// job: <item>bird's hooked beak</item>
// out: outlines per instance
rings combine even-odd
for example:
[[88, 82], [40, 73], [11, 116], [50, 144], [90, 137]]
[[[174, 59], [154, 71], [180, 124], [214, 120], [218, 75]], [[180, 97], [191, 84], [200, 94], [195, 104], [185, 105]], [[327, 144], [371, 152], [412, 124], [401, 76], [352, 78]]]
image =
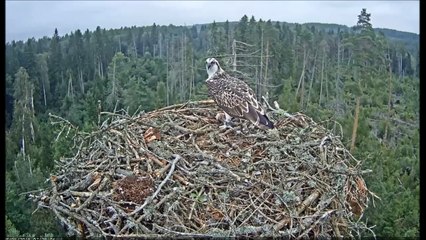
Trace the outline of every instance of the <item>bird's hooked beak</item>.
[[213, 64], [211, 63], [213, 62], [211, 58], [207, 58], [209, 59], [206, 59], [206, 64], [207, 70], [209, 70]]
[[217, 72], [219, 71], [220, 73], [221, 69], [220, 66], [217, 60], [213, 58], [208, 58], [206, 61], [206, 67], [207, 73], [209, 76], [209, 77], [213, 75]]

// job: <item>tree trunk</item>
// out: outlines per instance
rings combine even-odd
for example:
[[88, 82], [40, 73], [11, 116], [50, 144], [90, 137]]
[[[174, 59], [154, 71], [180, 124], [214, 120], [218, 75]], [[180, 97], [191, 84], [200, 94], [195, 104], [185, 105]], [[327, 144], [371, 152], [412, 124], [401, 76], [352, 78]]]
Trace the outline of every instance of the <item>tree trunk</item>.
[[[298, 85], [296, 92], [295, 98], [297, 101], [297, 97], [301, 86], [302, 86], [302, 89], [304, 86], [304, 79], [306, 63], [306, 48], [304, 47], [303, 61], [303, 65], [301, 74]], [[303, 105], [303, 93], [301, 94], [302, 96], [301, 95], [302, 107]], [[303, 92], [303, 88], [302, 90]]]
[[357, 97], [356, 102], [355, 114], [353, 128], [351, 141], [350, 152], [352, 153], [355, 148], [355, 143], [357, 135], [358, 122], [359, 118], [360, 104], [360, 97]]
[[232, 47], [233, 63], [233, 71], [236, 71], [237, 69], [237, 61], [236, 46], [236, 41], [237, 40], [233, 39]]
[[[268, 76], [268, 70], [269, 54], [269, 40], [268, 40], [266, 45], [266, 49], [265, 64], [265, 70], [264, 79], [264, 83], [266, 86], [269, 85]], [[267, 90], [267, 94], [269, 94], [268, 92]]]
[[43, 79], [42, 82], [42, 86], [43, 94], [44, 106], [47, 106], [46, 91], [45, 85], [45, 81]]
[[402, 71], [402, 53], [398, 54], [400, 55], [398, 63], [398, 66], [399, 70], [398, 68], [399, 72], [398, 70], [399, 74], [399, 78], [401, 79], [403, 74]]
[[32, 143], [35, 143], [35, 133], [33, 124], [32, 119], [35, 119], [35, 115], [34, 112], [35, 114], [34, 103], [33, 92], [33, 88], [34, 87], [30, 86], [30, 91], [31, 105], [31, 109], [29, 110], [32, 117], [31, 121], [30, 122], [31, 139]]
[[116, 89], [116, 59], [114, 59], [113, 64], [113, 69], [112, 84], [112, 94], [114, 101], [117, 97], [115, 96], [117, 96]]
[[[337, 67], [335, 85], [335, 90], [334, 109], [334, 116], [336, 117], [337, 114], [339, 109], [340, 97], [339, 85], [340, 75], [340, 40], [338, 40], [337, 57]], [[334, 124], [333, 131], [334, 134], [336, 130], [336, 124]]]
[[257, 94], [257, 98], [260, 99], [263, 93], [263, 85], [262, 87], [263, 81], [262, 77], [263, 69], [263, 38], [264, 36], [263, 31], [262, 29], [261, 36], [261, 47], [260, 52], [261, 50], [260, 61], [260, 68], [258, 80], [258, 84], [256, 84]]
[[167, 41], [166, 52], [166, 101], [168, 107], [170, 103], [169, 100], [169, 40]]
[[182, 31], [181, 44], [181, 69], [180, 88], [180, 94], [179, 92], [180, 97], [180, 101], [181, 101], [185, 100], [184, 91], [184, 80], [185, 62], [185, 49], [184, 38], [184, 34]]
[[340, 73], [340, 54], [341, 56], [340, 51], [340, 40], [338, 43], [337, 61], [337, 66], [336, 77], [335, 86], [336, 96], [336, 100], [337, 100], [341, 99], [339, 97], [340, 92], [339, 89]]
[[325, 96], [325, 100], [326, 102], [328, 98], [329, 100], [329, 93], [328, 80], [327, 82], [328, 78], [328, 76], [326, 72], [325, 75], [325, 81], [324, 79], [325, 83], [325, 87], [326, 91]]
[[308, 91], [307, 105], [310, 101], [310, 97], [312, 89], [314, 78], [316, 66], [316, 63], [317, 51], [315, 51], [314, 62], [312, 67], [312, 71], [310, 79], [309, 92]]
[[97, 57], [98, 62], [97, 63], [97, 68], [98, 76], [101, 77], [101, 70], [99, 69], [101, 69], [99, 57]]
[[104, 76], [103, 65], [102, 60], [100, 60], [100, 72], [101, 76], [100, 74], [102, 80], [103, 78], [104, 80]]
[[132, 34], [133, 38], [133, 44], [135, 56], [136, 59], [138, 57], [137, 48], [135, 38]]
[[159, 32], [158, 37], [159, 52], [159, 56], [161, 59], [162, 55], [162, 34], [160, 33]]
[[[31, 176], [33, 175], [32, 170], [31, 161], [29, 155], [27, 158], [26, 154], [25, 137], [25, 113], [25, 109], [22, 115], [22, 144], [21, 151], [23, 156], [23, 160], [28, 159], [29, 165], [30, 174]], [[26, 107], [23, 108], [26, 109]]]
[[23, 157], [25, 161], [26, 156], [25, 139], [25, 115], [23, 112], [22, 116], [21, 131], [22, 131], [21, 140], [21, 144], [22, 144], [21, 148], [21, 152], [23, 156]]
[[305, 83], [305, 76], [304, 78], [303, 76], [301, 85], [301, 89], [300, 93], [301, 91], [300, 105], [301, 109], [304, 109], [304, 99]]
[[321, 105], [322, 99], [323, 84], [324, 74], [324, 67], [325, 53], [325, 49], [323, 49], [322, 63], [321, 68], [321, 74], [320, 89], [319, 104], [320, 105]]
[[191, 60], [191, 81], [189, 89], [189, 98], [190, 100], [192, 96], [192, 92], [194, 88], [195, 77], [194, 68], [195, 67], [194, 64], [194, 56], [192, 53]]
[[97, 64], [98, 66], [97, 61], [97, 59], [95, 55], [94, 56], [93, 60], [94, 66], [93, 64], [94, 68], [93, 75], [93, 79], [96, 79], [97, 69]]
[[79, 70], [80, 74], [79, 73], [80, 79], [80, 83], [83, 96], [85, 92], [84, 86], [83, 75], [83, 74], [82, 70]]
[[69, 89], [70, 97], [73, 98], [74, 98], [74, 92], [73, 83], [72, 74], [70, 71], [69, 76]]
[[392, 72], [391, 65], [389, 62], [389, 70], [388, 87], [388, 118], [386, 121], [385, 130], [383, 138], [383, 141], [386, 141], [387, 139], [389, 124], [390, 124], [389, 120], [392, 116], [391, 115], [391, 111], [392, 93]]
[[349, 50], [350, 52], [348, 58], [347, 65], [349, 68], [351, 60], [352, 56], [352, 52], [353, 51]]
[[120, 35], [118, 40], [119, 44], [119, 51], [122, 52], [121, 43], [121, 38]]

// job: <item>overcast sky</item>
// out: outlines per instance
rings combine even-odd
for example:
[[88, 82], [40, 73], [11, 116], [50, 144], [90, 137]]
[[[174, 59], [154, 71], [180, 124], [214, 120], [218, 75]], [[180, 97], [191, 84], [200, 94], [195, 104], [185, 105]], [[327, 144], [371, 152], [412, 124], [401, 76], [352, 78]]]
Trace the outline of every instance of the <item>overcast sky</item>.
[[362, 8], [367, 8], [367, 12], [371, 13], [371, 22], [374, 27], [386, 28], [415, 33], [419, 33], [419, 1], [85, 1], [6, 1], [6, 41], [19, 40], [26, 40], [32, 37], [39, 38], [45, 36], [52, 36], [55, 28], [58, 28], [59, 35], [62, 36], [78, 29], [84, 31], [88, 28], [91, 32], [98, 26], [106, 29], [123, 27], [152, 25], [155, 21], [156, 25], [190, 25], [200, 23], [222, 22], [227, 20], [232, 21], [238, 21], [245, 14], [250, 17], [254, 15], [257, 21], [260, 17], [264, 20], [281, 21], [296, 23], [314, 22], [343, 24], [349, 26], [355, 25], [359, 14]]

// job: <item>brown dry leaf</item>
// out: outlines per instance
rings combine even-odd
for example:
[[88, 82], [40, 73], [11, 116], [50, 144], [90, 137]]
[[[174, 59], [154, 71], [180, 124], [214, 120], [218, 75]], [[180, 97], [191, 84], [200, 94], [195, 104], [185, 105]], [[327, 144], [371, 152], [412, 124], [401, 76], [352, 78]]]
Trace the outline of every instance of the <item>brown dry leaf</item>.
[[102, 179], [101, 175], [100, 174], [96, 174], [96, 178], [94, 182], [88, 187], [88, 190], [94, 191], [93, 190], [98, 187]]
[[234, 158], [230, 158], [228, 162], [229, 165], [233, 167], [239, 167], [241, 163], [241, 159], [237, 157], [232, 157]]
[[148, 143], [155, 140], [161, 140], [161, 138], [160, 131], [157, 129], [151, 127], [149, 128], [148, 128], [144, 134], [144, 139], [146, 143]]
[[367, 194], [367, 190], [364, 180], [359, 177], [357, 177], [356, 182], [358, 190], [358, 192], [362, 195], [360, 196], [365, 197]]
[[222, 212], [216, 209], [213, 209], [211, 213], [213, 219], [219, 221], [223, 219], [224, 215]]
[[84, 231], [84, 227], [83, 223], [79, 221], [78, 224], [78, 228], [81, 233], [85, 232]]
[[57, 176], [53, 175], [50, 177], [50, 178], [52, 182], [56, 182], [57, 180]]
[[349, 203], [350, 204], [352, 213], [356, 214], [354, 215], [360, 216], [364, 210], [360, 204], [358, 202], [350, 200]]
[[362, 206], [361, 206], [357, 200], [353, 195], [349, 193], [349, 195], [347, 197], [347, 201], [349, 204], [351, 208], [351, 212], [355, 214], [355, 215], [359, 217], [362, 213], [364, 210]]

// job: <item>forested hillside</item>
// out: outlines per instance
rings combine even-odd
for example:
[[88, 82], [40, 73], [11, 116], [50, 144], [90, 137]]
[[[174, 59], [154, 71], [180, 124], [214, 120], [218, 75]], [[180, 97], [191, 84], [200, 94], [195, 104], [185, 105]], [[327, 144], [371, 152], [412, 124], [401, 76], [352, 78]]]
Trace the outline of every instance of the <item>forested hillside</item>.
[[45, 236], [62, 236], [63, 232], [52, 215], [28, 201], [24, 194], [44, 187], [56, 160], [67, 154], [73, 142], [57, 141], [58, 132], [51, 127], [49, 113], [60, 116], [86, 131], [97, 127], [99, 111], [117, 111], [123, 109], [132, 114], [138, 111], [148, 111], [168, 105], [207, 98], [205, 58], [216, 57], [226, 71], [241, 77], [251, 85], [258, 96], [267, 96], [270, 103], [276, 101], [289, 112], [303, 112], [341, 136], [347, 148], [373, 173], [365, 176], [370, 190], [377, 194], [382, 200], [373, 199], [375, 207], [370, 207], [361, 219], [369, 225], [375, 225], [375, 234], [381, 236], [419, 237], [419, 68], [418, 35], [388, 30], [374, 30], [370, 23], [370, 16], [364, 8], [358, 16], [354, 16], [354, 28], [314, 24], [289, 24], [243, 16], [239, 22], [226, 22], [187, 26], [164, 26], [124, 27], [117, 29], [76, 30], [59, 37], [60, 28], [53, 30], [53, 37], [6, 43], [6, 231], [9, 236]]

